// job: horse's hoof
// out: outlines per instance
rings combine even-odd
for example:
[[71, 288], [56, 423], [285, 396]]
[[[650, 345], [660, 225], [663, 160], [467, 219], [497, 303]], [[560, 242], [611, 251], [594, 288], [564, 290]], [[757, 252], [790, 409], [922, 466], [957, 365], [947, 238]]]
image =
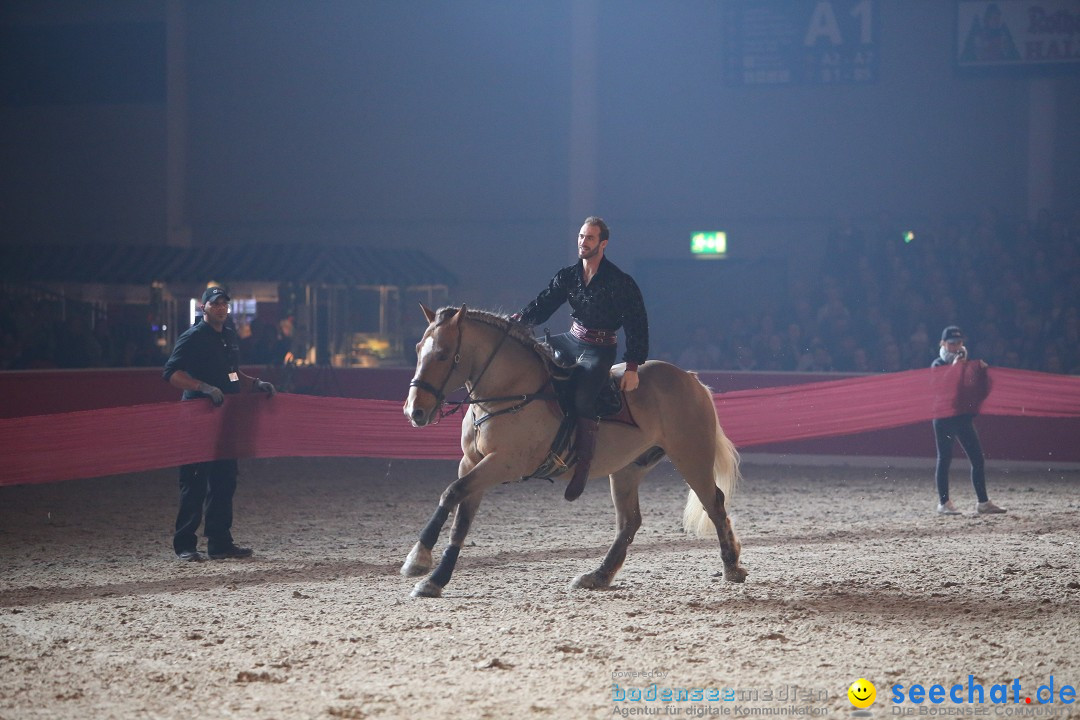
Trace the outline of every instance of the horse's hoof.
[[442, 594], [442, 588], [436, 585], [428, 579], [426, 579], [416, 584], [410, 595], [415, 598], [440, 598]]
[[575, 578], [571, 584], [571, 589], [607, 589], [610, 584], [599, 579], [598, 574], [594, 572], [584, 574]]
[[724, 572], [724, 576], [727, 581], [741, 583], [745, 581], [748, 572], [743, 566], [736, 566], [731, 568], [725, 567]]
[[406, 577], [415, 577], [427, 574], [432, 569], [430, 565], [424, 565], [407, 559], [400, 569], [400, 573]]
[[401, 574], [406, 577], [414, 577], [426, 574], [433, 568], [431, 551], [418, 543], [410, 552], [400, 570]]

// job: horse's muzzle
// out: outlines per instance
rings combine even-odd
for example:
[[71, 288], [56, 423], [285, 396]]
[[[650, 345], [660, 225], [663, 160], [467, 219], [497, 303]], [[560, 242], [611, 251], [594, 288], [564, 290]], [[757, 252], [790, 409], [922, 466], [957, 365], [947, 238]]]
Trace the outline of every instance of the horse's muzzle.
[[410, 421], [414, 427], [422, 427], [427, 424], [427, 419], [425, 411], [420, 408], [414, 408], [411, 413], [408, 414]]
[[418, 393], [416, 387], [410, 389], [403, 411], [413, 427], [423, 427], [429, 424], [435, 413], [435, 408], [425, 409], [422, 405], [417, 402], [418, 398]]

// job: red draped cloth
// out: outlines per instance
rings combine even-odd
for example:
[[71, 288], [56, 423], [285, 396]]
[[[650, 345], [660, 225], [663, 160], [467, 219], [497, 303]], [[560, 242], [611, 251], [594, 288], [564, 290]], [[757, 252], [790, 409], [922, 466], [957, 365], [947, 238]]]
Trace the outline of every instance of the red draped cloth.
[[[172, 402], [47, 415], [0, 419], [0, 485], [36, 483], [136, 472], [219, 458], [335, 456], [434, 459], [460, 458], [460, 419], [453, 415], [437, 425], [415, 430], [404, 417], [400, 401], [330, 398], [278, 393], [273, 399], [261, 394], [228, 396], [222, 408], [213, 408], [208, 401]], [[832, 437], [892, 428], [968, 412], [995, 415], [1065, 418], [1080, 418], [1080, 378], [1000, 368], [985, 369], [971, 361], [953, 366], [782, 387], [722, 393], [714, 396], [721, 423], [729, 437], [741, 448], [792, 440]]]
[[[727, 434], [737, 446], [744, 447], [787, 441], [838, 436], [892, 428], [937, 418], [967, 413], [977, 414], [987, 399], [991, 373], [1008, 387], [1015, 371], [983, 368], [977, 361], [936, 368], [799, 385], [723, 393], [715, 396], [718, 413]], [[1030, 376], [1064, 379], [1074, 387], [1073, 405], [1060, 405], [1052, 393], [1046, 393], [1046, 402], [1029, 414], [1044, 415], [1060, 412], [1080, 414], [1080, 379], [1034, 373], [1023, 373]], [[981, 409], [986, 414], [1016, 414], [1012, 412], [994, 412], [1003, 406], [992, 404]]]

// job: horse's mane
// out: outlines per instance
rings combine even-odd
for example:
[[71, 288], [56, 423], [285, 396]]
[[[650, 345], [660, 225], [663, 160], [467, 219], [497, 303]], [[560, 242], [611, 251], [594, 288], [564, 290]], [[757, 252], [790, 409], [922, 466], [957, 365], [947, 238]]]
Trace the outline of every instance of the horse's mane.
[[[513, 321], [506, 315], [481, 309], [467, 308], [466, 313], [466, 318], [495, 328], [501, 332], [505, 332], [508, 336], [539, 355], [548, 371], [561, 377], [566, 371], [556, 360], [550, 347], [533, 336], [529, 326]], [[436, 313], [435, 320], [436, 326], [440, 325], [458, 312], [461, 308], [450, 306], [440, 308]]]

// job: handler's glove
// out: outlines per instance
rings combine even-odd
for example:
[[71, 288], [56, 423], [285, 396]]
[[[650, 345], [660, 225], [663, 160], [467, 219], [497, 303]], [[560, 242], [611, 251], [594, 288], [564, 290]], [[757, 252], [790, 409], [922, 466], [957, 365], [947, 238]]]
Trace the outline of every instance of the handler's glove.
[[210, 397], [214, 406], [218, 407], [222, 405], [224, 401], [224, 395], [221, 389], [217, 387], [208, 384], [204, 382], [200, 382], [197, 389], [200, 392]]
[[270, 383], [257, 378], [255, 378], [253, 382], [253, 390], [256, 392], [263, 392], [268, 393], [272, 398], [276, 393], [276, 389], [273, 384]]

